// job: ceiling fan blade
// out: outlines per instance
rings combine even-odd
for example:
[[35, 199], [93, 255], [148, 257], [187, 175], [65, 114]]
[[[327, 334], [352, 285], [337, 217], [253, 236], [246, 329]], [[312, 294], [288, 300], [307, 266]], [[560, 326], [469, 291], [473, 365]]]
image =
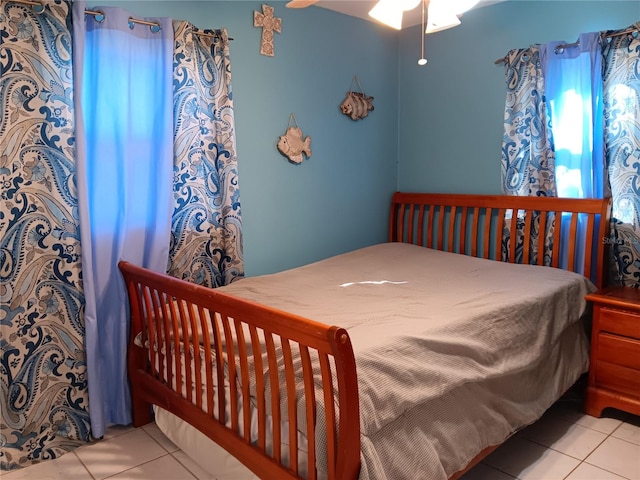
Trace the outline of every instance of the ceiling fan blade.
[[285, 6], [289, 8], [304, 8], [309, 6], [312, 5], [318, 1], [319, 0], [290, 0]]

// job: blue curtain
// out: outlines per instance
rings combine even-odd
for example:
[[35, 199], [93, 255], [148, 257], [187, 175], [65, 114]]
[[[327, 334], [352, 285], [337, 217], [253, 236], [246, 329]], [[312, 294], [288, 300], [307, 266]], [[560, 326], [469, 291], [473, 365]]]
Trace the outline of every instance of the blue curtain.
[[551, 127], [554, 133], [555, 161], [557, 193], [559, 197], [580, 198], [603, 198], [604, 170], [602, 86], [602, 58], [599, 33], [580, 34], [577, 43], [567, 47], [565, 42], [555, 41], [540, 46], [541, 65], [545, 83], [545, 96], [548, 104]]
[[604, 32], [603, 38], [604, 72], [604, 86], [605, 150], [613, 202], [613, 236], [612, 243], [615, 260], [614, 264], [615, 278], [619, 284], [640, 288], [640, 21], [623, 32], [619, 31]]
[[[602, 85], [602, 58], [599, 33], [587, 33], [579, 35], [578, 41], [572, 44], [562, 41], [553, 41], [540, 46], [541, 70], [545, 80], [545, 95], [549, 108], [550, 125], [554, 135], [556, 188], [558, 197], [577, 198], [602, 198], [605, 178], [604, 171]], [[564, 216], [561, 223], [563, 243], [561, 255], [568, 247], [569, 216]], [[581, 236], [585, 234], [586, 220], [580, 215], [578, 227], [581, 231]], [[579, 246], [578, 261], [582, 266], [584, 252]]]
[[128, 317], [126, 293], [117, 265], [118, 261], [125, 260], [162, 272], [166, 271], [170, 238], [171, 197], [173, 148], [172, 135], [172, 69], [173, 33], [171, 20], [154, 18], [145, 20], [160, 23], [160, 30], [155, 32], [147, 25], [131, 23], [128, 18], [137, 16], [118, 8], [101, 8], [102, 16], [85, 15], [85, 2], [74, 2], [74, 49], [77, 125], [77, 149], [80, 219], [83, 250], [83, 277], [86, 294], [85, 324], [91, 424], [93, 435], [100, 438], [109, 424], [128, 424], [131, 420], [129, 387], [126, 372]]
[[174, 21], [175, 48], [174, 57], [174, 117], [175, 121], [174, 142], [174, 175], [172, 227], [169, 274], [196, 283], [210, 287], [225, 285], [244, 276], [241, 221], [233, 101], [229, 52], [229, 41], [226, 30], [201, 31], [186, 21]]
[[0, 180], [1, 184], [0, 211], [0, 470], [9, 470], [57, 457], [89, 440], [89, 421], [84, 338], [82, 273], [74, 141], [74, 114], [71, 55], [71, 7], [69, 1], [57, 0], [33, 7], [3, 1], [0, 8], [0, 86], [2, 109], [0, 136]]

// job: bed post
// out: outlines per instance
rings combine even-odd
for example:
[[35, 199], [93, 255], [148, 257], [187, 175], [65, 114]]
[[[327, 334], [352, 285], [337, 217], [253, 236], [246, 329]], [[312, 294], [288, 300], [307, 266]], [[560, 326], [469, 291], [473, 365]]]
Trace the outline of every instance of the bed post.
[[[134, 427], [139, 427], [152, 422], [151, 403], [145, 400], [141, 391], [141, 385], [137, 378], [137, 374], [138, 370], [145, 371], [146, 354], [145, 349], [141, 346], [136, 345], [135, 340], [136, 336], [142, 331], [142, 311], [141, 313], [142, 302], [139, 291], [135, 284], [125, 276], [125, 282], [128, 292], [130, 315], [130, 329], [127, 364], [128, 364], [128, 377], [131, 394], [132, 410], [132, 419]], [[122, 273], [128, 262], [121, 261], [118, 265]]]
[[337, 456], [336, 475], [338, 479], [357, 479], [360, 469], [360, 455], [361, 447], [359, 402], [356, 364], [352, 345], [347, 331], [343, 328], [332, 327], [329, 331], [328, 338], [333, 345], [333, 349], [338, 383], [340, 417], [338, 429], [339, 439], [338, 445], [339, 451]]
[[143, 357], [144, 353], [143, 349], [137, 346], [130, 346], [129, 351], [128, 365], [132, 407], [132, 422], [134, 427], [140, 427], [149, 423], [152, 421], [151, 404], [143, 398], [140, 384], [136, 379], [136, 370], [143, 367], [140, 364], [140, 358], [144, 362]]

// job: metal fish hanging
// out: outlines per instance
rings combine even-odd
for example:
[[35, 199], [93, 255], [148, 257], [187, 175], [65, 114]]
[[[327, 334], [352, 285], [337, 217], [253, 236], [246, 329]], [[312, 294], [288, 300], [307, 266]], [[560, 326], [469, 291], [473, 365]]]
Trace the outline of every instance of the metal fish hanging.
[[[311, 136], [304, 137], [302, 131], [297, 125], [294, 115], [291, 113], [289, 121], [289, 126], [285, 134], [285, 135], [280, 136], [277, 145], [278, 150], [291, 161], [298, 164], [302, 162], [304, 158], [303, 153], [307, 158], [311, 158]], [[296, 126], [291, 126], [293, 120]]]
[[[374, 97], [366, 95], [363, 91], [359, 92], [350, 90], [347, 94], [345, 99], [340, 106], [341, 112], [355, 121], [364, 118], [368, 115], [369, 111], [373, 111], [374, 107], [372, 103]], [[362, 89], [356, 75], [352, 80], [352, 87], [355, 80], [360, 90]]]

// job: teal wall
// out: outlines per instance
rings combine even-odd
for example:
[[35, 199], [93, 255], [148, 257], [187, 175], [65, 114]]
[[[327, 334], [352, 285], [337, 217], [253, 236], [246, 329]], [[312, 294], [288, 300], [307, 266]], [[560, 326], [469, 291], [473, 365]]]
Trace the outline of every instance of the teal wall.
[[[388, 203], [396, 188], [397, 130], [397, 33], [376, 24], [320, 8], [287, 9], [283, 2], [217, 1], [100, 1], [100, 5], [118, 6], [140, 16], [161, 16], [188, 20], [200, 28], [226, 28], [233, 40], [230, 44], [242, 213], [243, 217], [245, 269], [247, 276], [268, 273], [303, 264], [360, 247], [387, 240]], [[304, 134], [312, 137], [312, 156], [299, 165], [291, 163], [276, 150], [277, 139], [287, 130], [290, 113], [294, 115]], [[253, 28], [253, 11], [261, 11], [262, 2], [275, 6], [275, 16], [282, 18], [282, 32], [275, 35], [275, 57], [259, 55], [261, 29]], [[339, 111], [355, 74], [365, 92], [374, 97], [375, 110], [364, 120], [353, 121]]]
[[[426, 38], [427, 67], [416, 65], [420, 54], [420, 26], [398, 32], [367, 21], [319, 8], [286, 9], [283, 1], [268, 2], [283, 21], [282, 33], [275, 35], [275, 57], [259, 55], [260, 29], [253, 27], [253, 10], [261, 10], [262, 1], [110, 1], [99, 4], [119, 6], [141, 16], [164, 16], [187, 20], [202, 28], [226, 28], [234, 41], [230, 44], [244, 232], [245, 273], [250, 276], [277, 271], [385, 240], [389, 199], [396, 189], [422, 191], [500, 193], [500, 153], [504, 99], [504, 68], [493, 63], [510, 49], [559, 39], [573, 42], [579, 33], [625, 27], [640, 19], [640, 1], [509, 1], [467, 12], [457, 28], [430, 35]], [[286, 129], [292, 112], [304, 133], [312, 137], [312, 157], [299, 165], [290, 164], [276, 149], [277, 139]], [[374, 96], [375, 110], [364, 120], [353, 122], [337, 110], [356, 74], [367, 94]]]
[[463, 16], [461, 26], [426, 36], [425, 53], [429, 63], [423, 67], [416, 65], [420, 55], [420, 27], [401, 31], [399, 49], [399, 80], [400, 90], [398, 104], [399, 126], [399, 189], [410, 191], [438, 191], [450, 193], [501, 193], [500, 149], [502, 140], [505, 95], [504, 66], [493, 63], [512, 49], [557, 40], [575, 42], [580, 33], [622, 28], [640, 20], [640, 1], [532, 1], [511, 0], [470, 11]]

